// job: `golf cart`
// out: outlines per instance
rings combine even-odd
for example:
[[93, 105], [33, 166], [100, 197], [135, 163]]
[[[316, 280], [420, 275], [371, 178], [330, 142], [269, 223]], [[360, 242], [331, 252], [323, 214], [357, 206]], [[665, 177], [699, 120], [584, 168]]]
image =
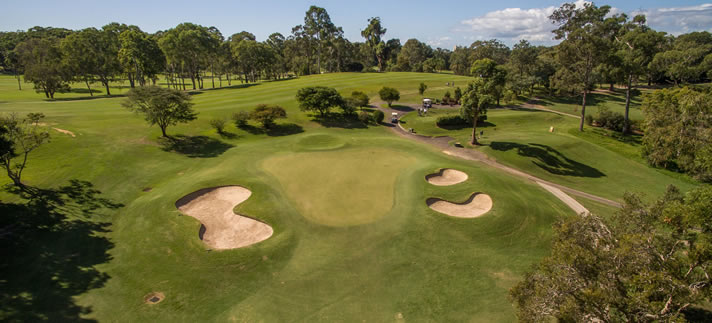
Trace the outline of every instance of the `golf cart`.
[[423, 99], [423, 107], [424, 109], [428, 109], [432, 107], [432, 100], [427, 98], [425, 99]]
[[391, 118], [391, 123], [397, 123], [398, 121], [398, 114], [397, 112], [393, 112]]

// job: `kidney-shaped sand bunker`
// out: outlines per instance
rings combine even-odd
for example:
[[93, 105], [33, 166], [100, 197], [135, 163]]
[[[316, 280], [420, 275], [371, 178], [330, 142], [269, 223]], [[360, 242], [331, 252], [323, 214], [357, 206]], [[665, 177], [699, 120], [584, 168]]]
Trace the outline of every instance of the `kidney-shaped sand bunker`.
[[202, 224], [199, 233], [200, 239], [209, 246], [215, 249], [230, 249], [248, 246], [265, 240], [273, 234], [273, 229], [269, 225], [251, 218], [239, 215], [233, 212], [234, 207], [248, 199], [252, 191], [240, 186], [225, 186], [219, 187], [202, 189], [187, 195], [177, 201], [175, 205], [182, 212], [199, 220]]
[[462, 203], [455, 203], [436, 198], [429, 198], [426, 202], [429, 207], [433, 210], [453, 217], [470, 218], [478, 217], [488, 212], [492, 208], [493, 202], [489, 195], [481, 193], [473, 193], [469, 199]]
[[468, 179], [468, 175], [461, 171], [453, 169], [445, 168], [436, 173], [432, 174], [426, 175], [426, 180], [431, 184], [438, 186], [448, 186], [457, 184], [465, 181]]

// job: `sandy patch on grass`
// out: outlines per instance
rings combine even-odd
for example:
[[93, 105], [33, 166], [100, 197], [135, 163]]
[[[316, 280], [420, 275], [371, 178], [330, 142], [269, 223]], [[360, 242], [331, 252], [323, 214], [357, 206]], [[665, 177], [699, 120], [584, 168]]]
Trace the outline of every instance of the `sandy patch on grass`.
[[202, 189], [187, 195], [176, 202], [176, 207], [182, 212], [199, 220], [202, 224], [199, 233], [200, 239], [209, 246], [215, 249], [230, 249], [248, 246], [265, 240], [273, 234], [273, 230], [269, 225], [251, 218], [235, 214], [232, 209], [250, 197], [251, 191], [243, 187], [237, 186], [219, 187]]
[[457, 184], [465, 181], [468, 179], [468, 175], [461, 171], [453, 169], [449, 169], [445, 168], [447, 169], [442, 169], [437, 173], [426, 175], [426, 180], [431, 184], [438, 186], [448, 186]]
[[153, 292], [144, 296], [144, 303], [149, 304], [155, 304], [159, 303], [163, 300], [165, 299], [165, 295], [161, 292]]
[[52, 129], [61, 133], [69, 135], [73, 137], [76, 137], [74, 133], [68, 130], [66, 130], [58, 128], [53, 127]]
[[436, 198], [429, 198], [426, 202], [432, 210], [454, 217], [469, 218], [473, 218], [478, 217], [488, 212], [492, 208], [493, 202], [489, 195], [482, 193], [473, 193], [471, 197], [466, 201], [462, 203], [454, 203]]

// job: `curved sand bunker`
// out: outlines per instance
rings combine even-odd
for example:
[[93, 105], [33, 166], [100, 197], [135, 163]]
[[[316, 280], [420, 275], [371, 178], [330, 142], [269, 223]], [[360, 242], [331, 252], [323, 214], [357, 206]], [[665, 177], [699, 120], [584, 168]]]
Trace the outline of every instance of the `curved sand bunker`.
[[432, 210], [454, 217], [469, 218], [473, 218], [478, 217], [488, 212], [492, 208], [493, 202], [489, 195], [482, 193], [473, 193], [471, 197], [466, 201], [462, 203], [454, 203], [436, 198], [429, 198], [426, 202]]
[[202, 224], [199, 233], [200, 238], [209, 246], [215, 249], [230, 249], [248, 246], [265, 240], [273, 234], [273, 230], [269, 225], [245, 216], [238, 215], [233, 212], [233, 208], [250, 197], [251, 191], [243, 187], [237, 186], [219, 187], [202, 189], [187, 195], [176, 202], [176, 207], [182, 212], [199, 220]]
[[437, 173], [426, 175], [426, 180], [431, 184], [438, 186], [445, 186], [454, 185], [465, 181], [468, 179], [468, 175], [461, 171], [453, 169], [449, 169], [445, 168], [447, 169], [442, 169]]

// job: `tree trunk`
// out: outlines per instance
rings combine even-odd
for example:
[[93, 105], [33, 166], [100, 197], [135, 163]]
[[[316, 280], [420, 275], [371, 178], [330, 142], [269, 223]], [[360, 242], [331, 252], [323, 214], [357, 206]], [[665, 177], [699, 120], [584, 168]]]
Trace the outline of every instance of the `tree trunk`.
[[585, 116], [586, 100], [587, 92], [589, 92], [585, 89], [584, 88], [582, 103], [581, 115], [580, 122], [579, 131], [583, 131]]
[[128, 78], [130, 83], [130, 87], [133, 88], [135, 88], [134, 78], [132, 73], [127, 73]]
[[214, 72], [213, 64], [211, 64], [211, 76], [212, 86], [213, 90], [215, 88], [214, 75], [215, 75]]
[[472, 132], [471, 145], [480, 145], [478, 141], [477, 140], [477, 133], [476, 128], [477, 130], [477, 125], [479, 114], [479, 109], [477, 108], [475, 108], [475, 112], [473, 120], [473, 128]]
[[624, 118], [623, 134], [629, 134], [630, 132], [629, 110], [631, 97], [630, 99], [631, 91], [633, 74], [629, 75], [627, 82], [626, 95], [625, 111]]
[[166, 133], [166, 128], [165, 126], [161, 126], [160, 128], [162, 132], [162, 136], [166, 138], [170, 138], [169, 137]]
[[196, 86], [195, 73], [191, 72], [190, 75], [190, 77], [192, 82], [193, 90], [196, 90]]
[[18, 73], [16, 67], [14, 70], [14, 73], [18, 83], [18, 90], [22, 91], [21, 82], [20, 75]]
[[609, 91], [613, 92], [614, 90], [614, 82], [611, 82], [610, 84]]
[[107, 95], [107, 96], [111, 96], [109, 85], [109, 82], [107, 81], [102, 81], [105, 86], [106, 91]]
[[91, 97], [92, 96], [93, 98], [93, 93], [91, 89], [90, 84], [89, 85], [88, 79], [85, 78], [85, 82], [89, 91]]

